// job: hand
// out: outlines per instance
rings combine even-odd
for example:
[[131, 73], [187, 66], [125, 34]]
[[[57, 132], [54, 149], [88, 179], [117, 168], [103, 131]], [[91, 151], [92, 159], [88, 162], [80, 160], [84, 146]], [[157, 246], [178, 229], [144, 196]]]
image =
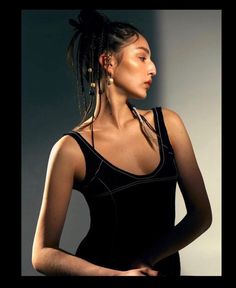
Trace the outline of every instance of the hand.
[[133, 269], [125, 271], [123, 271], [117, 276], [158, 276], [158, 271], [151, 269], [153, 268], [147, 267], [143, 267], [141, 268]]
[[[151, 271], [152, 274], [154, 273], [155, 270], [156, 273], [156, 275], [150, 275], [148, 276], [159, 276], [160, 274], [160, 272], [156, 270], [153, 269], [151, 265], [142, 261], [143, 260], [137, 259], [136, 260], [135, 259], [131, 265], [131, 268], [136, 270], [137, 269], [144, 268], [148, 268], [147, 272], [148, 271], [149, 271], [148, 274]], [[143, 275], [146, 276], [147, 276], [147, 275]], [[145, 269], [144, 271], [146, 271]]]

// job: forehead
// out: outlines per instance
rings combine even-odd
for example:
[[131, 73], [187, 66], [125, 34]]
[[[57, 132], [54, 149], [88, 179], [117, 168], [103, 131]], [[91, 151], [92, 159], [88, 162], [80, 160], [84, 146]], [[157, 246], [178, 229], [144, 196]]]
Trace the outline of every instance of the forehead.
[[149, 54], [151, 54], [150, 48], [148, 43], [146, 39], [141, 35], [139, 33], [139, 37], [138, 39], [134, 38], [129, 44], [123, 47], [122, 51], [125, 53], [129, 53], [143, 51]]

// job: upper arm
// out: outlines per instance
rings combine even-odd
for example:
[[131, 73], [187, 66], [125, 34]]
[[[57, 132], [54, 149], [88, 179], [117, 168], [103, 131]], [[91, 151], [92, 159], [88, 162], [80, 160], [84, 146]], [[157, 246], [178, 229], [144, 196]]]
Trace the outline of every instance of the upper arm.
[[178, 171], [179, 175], [179, 179], [178, 183], [184, 199], [185, 200], [186, 208], [188, 212], [192, 211], [196, 211], [204, 217], [211, 219], [211, 211], [209, 202], [203, 178], [196, 159], [192, 144], [187, 131], [182, 120], [181, 119], [178, 114], [170, 110], [164, 109], [163, 114], [165, 123], [168, 133], [171, 144], [174, 150], [175, 158]]
[[78, 159], [78, 146], [72, 138], [68, 136], [64, 136], [56, 143], [52, 149], [49, 157], [42, 202], [34, 242], [34, 248], [53, 247], [58, 247], [70, 200], [71, 196], [75, 173], [76, 173], [76, 162]]

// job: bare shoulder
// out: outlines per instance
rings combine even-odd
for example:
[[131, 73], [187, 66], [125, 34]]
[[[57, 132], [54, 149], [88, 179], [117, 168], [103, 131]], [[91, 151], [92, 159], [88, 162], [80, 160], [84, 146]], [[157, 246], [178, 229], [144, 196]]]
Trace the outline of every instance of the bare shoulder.
[[55, 171], [61, 171], [62, 175], [70, 174], [77, 178], [78, 181], [83, 180], [85, 176], [85, 159], [82, 151], [79, 145], [76, 140], [72, 137], [68, 135], [64, 135], [66, 136], [61, 137], [54, 145], [51, 150], [49, 162], [50, 163], [49, 167], [53, 167], [57, 170]]
[[[168, 108], [162, 108], [162, 112], [165, 124], [168, 131], [169, 133], [172, 130], [183, 126], [183, 122], [179, 114], [172, 110]], [[148, 110], [144, 110], [138, 109], [139, 113], [143, 115], [148, 121], [153, 122], [153, 111], [152, 109]]]
[[[161, 107], [164, 120], [166, 123], [167, 124], [177, 125], [182, 123], [182, 120], [178, 113], [168, 108], [162, 108]], [[138, 109], [138, 112], [142, 115], [148, 119], [151, 119], [153, 116], [153, 109], [146, 110]]]
[[81, 157], [82, 160], [82, 152], [79, 145], [78, 144], [74, 138], [68, 135], [64, 135], [66, 136], [62, 136], [53, 146], [51, 150], [51, 155], [54, 155], [54, 157], [61, 157], [59, 158], [63, 160], [69, 159], [67, 160], [73, 161]]
[[183, 124], [183, 122], [179, 114], [176, 112], [168, 108], [162, 108], [162, 112], [165, 124], [167, 126], [167, 130], [168, 128], [171, 129], [181, 127]]
[[189, 136], [186, 128], [183, 121], [178, 113], [170, 109], [166, 108], [162, 108], [162, 112], [164, 121], [167, 131], [172, 146], [177, 147], [177, 145], [183, 147], [184, 143], [190, 142]]

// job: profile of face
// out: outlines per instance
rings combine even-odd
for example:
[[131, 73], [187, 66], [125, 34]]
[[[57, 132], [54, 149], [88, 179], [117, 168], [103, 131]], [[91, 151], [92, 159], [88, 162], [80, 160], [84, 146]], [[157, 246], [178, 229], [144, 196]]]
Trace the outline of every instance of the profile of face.
[[130, 44], [124, 46], [117, 55], [113, 54], [109, 71], [111, 74], [114, 81], [114, 85], [119, 92], [129, 97], [138, 99], [142, 99], [146, 97], [147, 91], [150, 87], [152, 82], [152, 77], [156, 75], [156, 68], [154, 64], [151, 59], [151, 53], [149, 45], [145, 38], [140, 34], [138, 39], [130, 42]]

